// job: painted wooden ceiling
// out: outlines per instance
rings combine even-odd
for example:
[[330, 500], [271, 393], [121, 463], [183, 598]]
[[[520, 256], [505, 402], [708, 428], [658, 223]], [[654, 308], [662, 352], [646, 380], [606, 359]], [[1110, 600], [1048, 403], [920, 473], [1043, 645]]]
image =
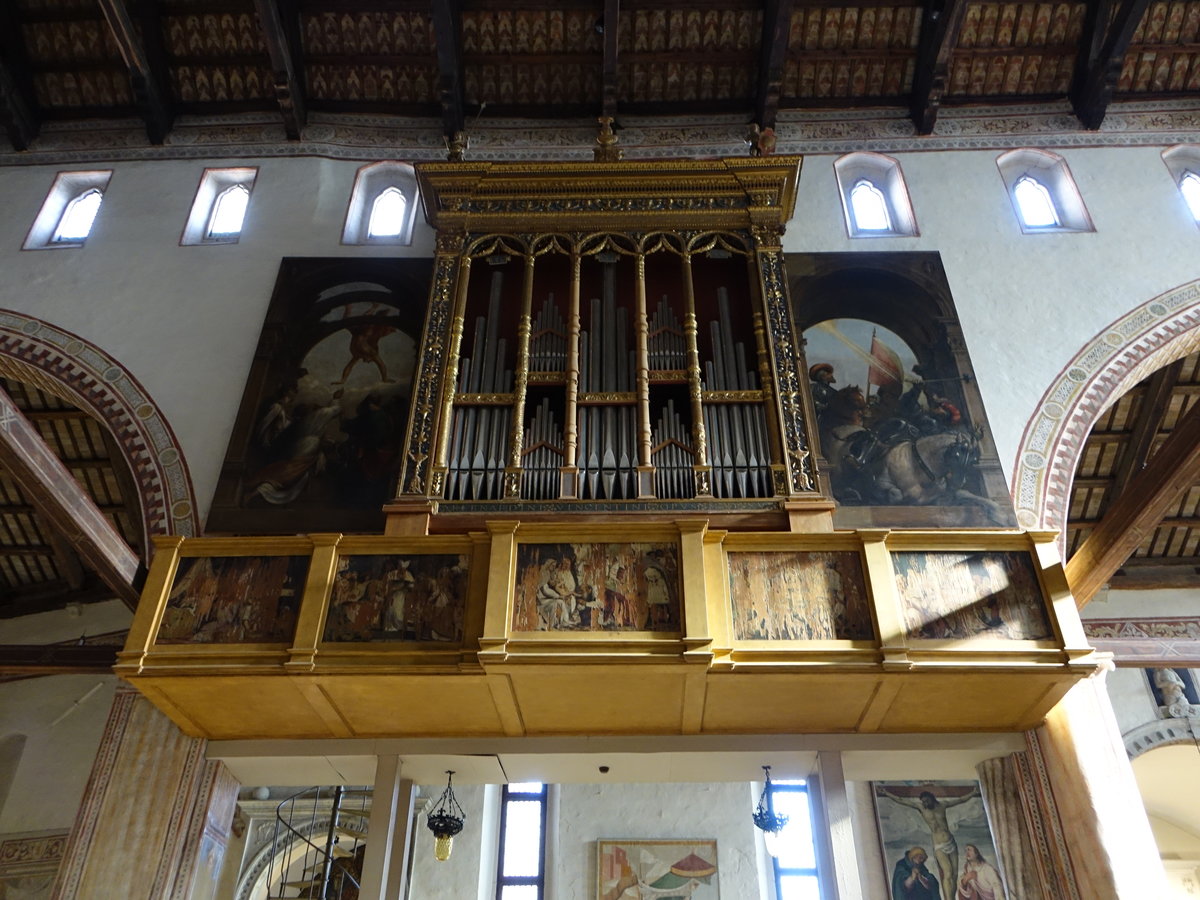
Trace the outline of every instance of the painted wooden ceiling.
[[[1195, 352], [1150, 375], [1119, 398], [1096, 422], [1085, 444], [1072, 486], [1067, 531], [1067, 553], [1073, 556], [1098, 533], [1107, 516], [1109, 526], [1119, 519], [1137, 530], [1128, 560], [1108, 579], [1112, 588], [1200, 588], [1200, 477], [1188, 478], [1155, 500], [1156, 468], [1163, 465], [1161, 453], [1173, 434], [1184, 436], [1188, 421], [1200, 415], [1200, 352]], [[1136, 516], [1152, 503], [1160, 508], [1151, 522], [1137, 521]]]
[[1084, 127], [1098, 127], [1111, 100], [1177, 97], [1200, 91], [1200, 0], [1101, 0], [1017, 3], [994, 0], [560, 0], [8, 0], [0, 6], [0, 115], [14, 147], [27, 147], [45, 120], [143, 117], [151, 143], [163, 141], [177, 115], [279, 110], [291, 138], [299, 139], [308, 110], [440, 117], [449, 135], [486, 107], [489, 117], [521, 117], [738, 112], [763, 126], [772, 125], [780, 109], [859, 106], [908, 107], [918, 133], [933, 131], [941, 105], [1026, 103], [1070, 99]]
[[[42, 512], [36, 498], [28, 496], [7, 466], [0, 461], [0, 619], [61, 608], [69, 603], [85, 603], [110, 599], [117, 596], [86, 563], [68, 535], [62, 533]], [[6, 378], [0, 378], [0, 388], [5, 391], [119, 535], [134, 552], [141, 555], [143, 527], [138, 496], [129, 471], [109, 432], [88, 413], [36, 387]]]

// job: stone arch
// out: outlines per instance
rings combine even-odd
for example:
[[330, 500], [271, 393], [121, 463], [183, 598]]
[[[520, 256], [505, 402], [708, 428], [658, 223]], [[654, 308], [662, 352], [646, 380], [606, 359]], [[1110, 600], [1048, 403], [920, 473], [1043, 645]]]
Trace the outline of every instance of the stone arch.
[[1097, 333], [1063, 369], [1039, 401], [1037, 410], [1025, 429], [1013, 468], [1012, 493], [1019, 526], [1031, 530], [1063, 531], [1066, 524], [1070, 488], [1083, 446], [1092, 426], [1104, 410], [1147, 375], [1200, 348], [1200, 279], [1174, 288], [1138, 306]]
[[1181, 718], [1169, 718], [1152, 720], [1127, 731], [1122, 737], [1125, 748], [1131, 760], [1157, 748], [1178, 744], [1195, 744], [1197, 740], [1195, 732], [1196, 724], [1200, 724], [1200, 720]]
[[122, 365], [98, 347], [76, 335], [44, 321], [10, 310], [0, 310], [0, 374], [34, 385], [89, 412], [109, 430], [120, 447], [138, 488], [147, 553], [153, 548], [149, 537], [156, 534], [199, 535], [200, 527], [190, 476], [180, 445], [166, 419], [137, 379]]

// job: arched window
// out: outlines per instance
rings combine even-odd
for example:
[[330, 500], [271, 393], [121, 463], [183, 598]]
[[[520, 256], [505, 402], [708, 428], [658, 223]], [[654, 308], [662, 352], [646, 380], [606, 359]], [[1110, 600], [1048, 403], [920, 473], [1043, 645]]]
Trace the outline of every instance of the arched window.
[[850, 191], [851, 210], [855, 228], [862, 231], [888, 231], [892, 229], [885, 196], [876, 186], [866, 179], [860, 179]]
[[33, 223], [22, 247], [27, 250], [40, 249], [75, 248], [83, 246], [90, 232], [112, 175], [112, 170], [60, 172], [56, 177]]
[[217, 195], [214, 203], [207, 233], [209, 238], [230, 238], [240, 234], [250, 197], [250, 191], [245, 185], [239, 183], [227, 188]]
[[254, 166], [233, 168], [211, 168], [204, 171], [187, 220], [180, 243], [185, 246], [209, 244], [236, 244], [239, 240], [258, 171]]
[[1023, 224], [1028, 228], [1058, 227], [1061, 223], [1052, 196], [1046, 186], [1030, 176], [1026, 175], [1018, 179], [1013, 189], [1013, 196]]
[[1182, 194], [1194, 219], [1200, 224], [1200, 175], [1188, 170], [1180, 180], [1179, 187]]
[[395, 186], [389, 186], [379, 193], [373, 202], [366, 236], [371, 239], [386, 238], [397, 238], [402, 234], [406, 226], [407, 201], [402, 192]]
[[97, 188], [91, 188], [70, 200], [66, 205], [51, 240], [56, 243], [82, 243], [89, 235], [103, 198], [102, 192]]
[[1192, 219], [1196, 224], [1200, 226], [1200, 146], [1192, 144], [1175, 145], [1162, 152], [1162, 158], [1173, 178], [1186, 204]]
[[844, 156], [835, 161], [834, 168], [840, 191], [849, 236], [868, 238], [917, 235], [917, 228], [911, 202], [899, 163], [896, 159], [873, 152], [856, 152]]
[[343, 244], [411, 244], [416, 209], [417, 193], [416, 177], [412, 165], [398, 162], [382, 162], [364, 166], [358, 171], [352, 192], [342, 239]]
[[1063, 158], [1055, 153], [1033, 148], [1022, 148], [1004, 153], [996, 161], [1009, 194], [1019, 224], [1023, 233], [1090, 232], [1094, 229], [1080, 193]]

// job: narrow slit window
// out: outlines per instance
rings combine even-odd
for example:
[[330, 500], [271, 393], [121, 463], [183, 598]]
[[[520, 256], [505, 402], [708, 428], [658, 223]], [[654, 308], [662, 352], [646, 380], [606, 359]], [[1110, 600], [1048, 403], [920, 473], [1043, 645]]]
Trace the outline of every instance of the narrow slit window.
[[504, 786], [502, 794], [496, 891], [496, 900], [541, 900], [544, 895], [546, 862], [545, 857], [547, 810], [547, 785], [540, 783], [515, 783]]
[[768, 808], [787, 817], [787, 825], [777, 834], [768, 836], [768, 849], [772, 856], [777, 900], [820, 900], [821, 895], [810, 796], [805, 780], [771, 782], [767, 796]]
[[1179, 181], [1179, 188], [1194, 220], [1200, 223], [1200, 175], [1188, 170]]
[[222, 239], [235, 237], [240, 234], [251, 194], [244, 184], [236, 184], [221, 192], [215, 200], [207, 234], [210, 239]]
[[407, 202], [402, 192], [393, 185], [380, 192], [373, 203], [368, 225], [368, 238], [395, 238], [400, 236], [405, 230]]
[[1061, 224], [1059, 216], [1050, 192], [1045, 185], [1030, 176], [1026, 175], [1018, 179], [1013, 188], [1013, 196], [1023, 223], [1028, 228], [1054, 228]]
[[66, 205], [52, 238], [53, 243], [81, 243], [88, 237], [104, 195], [99, 189], [93, 188], [75, 197]]
[[883, 193], [873, 183], [866, 179], [862, 179], [855, 184], [850, 193], [851, 208], [856, 230], [867, 232], [884, 232], [892, 230], [887, 201]]

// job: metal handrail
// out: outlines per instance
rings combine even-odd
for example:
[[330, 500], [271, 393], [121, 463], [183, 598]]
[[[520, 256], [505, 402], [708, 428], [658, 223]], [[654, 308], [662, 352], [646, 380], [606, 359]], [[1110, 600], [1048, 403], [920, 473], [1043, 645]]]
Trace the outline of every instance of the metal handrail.
[[[311, 793], [314, 799], [311, 826], [316, 826], [317, 805], [322, 797], [322, 787], [307, 787], [296, 793], [283, 799], [276, 808], [277, 832], [280, 825], [290, 836], [287, 841], [288, 846], [301, 842], [317, 854], [317, 859], [321, 865], [321, 877], [318, 883], [314, 878], [313, 887], [319, 884], [320, 894], [313, 895], [311, 886], [308, 890], [308, 897], [318, 897], [322, 900], [336, 900], [328, 894], [335, 872], [343, 879], [338, 890], [339, 896], [347, 878], [355, 889], [361, 889], [361, 885], [346, 865], [338, 863], [331, 851], [337, 840], [336, 831], [340, 825], [341, 805], [344, 789], [340, 786], [335, 787], [326, 838], [325, 847], [320, 846], [292, 825], [290, 812], [294, 809], [296, 801]], [[274, 877], [273, 868], [277, 852], [272, 854], [268, 870], [267, 887], [269, 895]], [[286, 865], [280, 873], [280, 888], [283, 889], [287, 871]], [[285, 806], [289, 813], [286, 819], [284, 814]]]

